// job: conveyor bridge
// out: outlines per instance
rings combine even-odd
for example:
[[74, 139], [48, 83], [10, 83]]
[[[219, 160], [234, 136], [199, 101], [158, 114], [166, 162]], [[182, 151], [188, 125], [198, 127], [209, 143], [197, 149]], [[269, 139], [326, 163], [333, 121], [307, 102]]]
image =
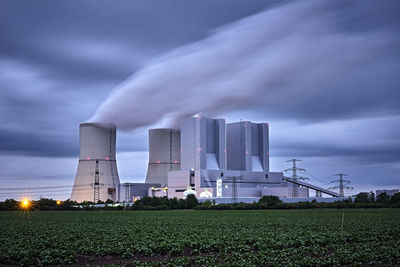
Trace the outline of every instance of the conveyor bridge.
[[293, 179], [288, 177], [284, 177], [283, 180], [288, 182], [302, 186], [316, 191], [317, 194], [315, 195], [320, 196], [322, 192], [323, 193], [334, 197], [340, 197], [340, 194], [311, 184], [298, 180]]

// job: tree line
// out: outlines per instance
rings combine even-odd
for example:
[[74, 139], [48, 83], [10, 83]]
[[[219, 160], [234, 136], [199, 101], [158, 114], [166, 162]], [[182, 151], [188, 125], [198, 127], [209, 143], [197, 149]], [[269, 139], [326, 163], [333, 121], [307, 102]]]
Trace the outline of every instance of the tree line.
[[[217, 204], [213, 201], [208, 200], [204, 202], [199, 202], [195, 195], [190, 195], [185, 199], [180, 199], [174, 198], [170, 199], [166, 197], [144, 197], [135, 201], [134, 203], [126, 203], [123, 205], [114, 205], [114, 201], [108, 200], [105, 202], [99, 202], [96, 204], [105, 204], [101, 207], [95, 206], [93, 202], [87, 202], [78, 203], [70, 200], [62, 201], [58, 201], [51, 199], [43, 198], [36, 201], [31, 201], [31, 205], [26, 209], [37, 210], [79, 210], [83, 209], [88, 210], [108, 209], [125, 210], [160, 210], [183, 209], [213, 210], [234, 209], [301, 209], [324, 208], [400, 208], [400, 193], [397, 193], [392, 196], [382, 193], [376, 197], [373, 192], [367, 193], [363, 192], [356, 195], [354, 201], [350, 198], [343, 200], [332, 202], [318, 202], [314, 200], [310, 202], [284, 203], [276, 196], [264, 196], [256, 202], [250, 203], [231, 203]], [[8, 199], [0, 203], [0, 210], [17, 210], [21, 209], [21, 202], [12, 199]]]

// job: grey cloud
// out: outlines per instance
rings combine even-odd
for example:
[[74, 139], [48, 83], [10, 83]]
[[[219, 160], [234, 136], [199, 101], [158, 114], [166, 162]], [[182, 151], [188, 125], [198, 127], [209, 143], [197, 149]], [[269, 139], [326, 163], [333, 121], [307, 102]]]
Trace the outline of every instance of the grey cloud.
[[[349, 118], [373, 112], [389, 111], [398, 114], [398, 104], [393, 101], [393, 96], [398, 96], [397, 89], [400, 83], [396, 76], [396, 70], [400, 67], [398, 61], [400, 55], [397, 50], [388, 52], [388, 48], [393, 48], [400, 43], [400, 38], [388, 29], [369, 28], [367, 32], [354, 32], [340, 31], [333, 26], [342, 23], [340, 10], [330, 10], [325, 4], [303, 1], [273, 8], [219, 29], [212, 36], [193, 44], [175, 49], [152, 61], [115, 89], [107, 100], [98, 110], [91, 120], [96, 121], [112, 121], [120, 127], [133, 128], [152, 124], [168, 118], [172, 121], [199, 113], [204, 115], [225, 113], [233, 111], [250, 109], [285, 118], [295, 115], [297, 119], [312, 120], [314, 116], [318, 119], [337, 119], [344, 116], [330, 108], [339, 100], [344, 99], [337, 107], [350, 103], [343, 112]], [[374, 16], [374, 10], [367, 10], [363, 16]], [[352, 2], [353, 6], [362, 6], [358, 2]], [[151, 112], [146, 111], [150, 105], [152, 108]]]
[[[223, 0], [185, 1], [126, 1], [90, 0], [78, 2], [70, 1], [55, 2], [51, 0], [25, 1], [4, 0], [0, 4], [0, 155], [32, 155], [26, 162], [37, 156], [55, 157], [57, 162], [61, 162], [61, 157], [76, 157], [78, 153], [78, 124], [90, 117], [107, 97], [111, 90], [132, 73], [141, 73], [141, 68], [166, 59], [174, 62], [173, 57], [187, 51], [176, 49], [196, 41], [205, 46], [214, 44], [201, 41], [211, 35], [220, 33], [232, 27], [225, 25], [259, 12], [268, 12], [283, 24], [257, 24], [254, 30], [271, 26], [273, 33], [270, 38], [256, 38], [249, 50], [240, 44], [247, 41], [244, 37], [228, 44], [226, 48], [240, 47], [246, 53], [255, 51], [262, 40], [270, 46], [265, 51], [253, 57], [254, 61], [269, 68], [260, 74], [267, 73], [275, 78], [256, 91], [257, 98], [246, 99], [247, 95], [259, 85], [249, 75], [245, 83], [240, 75], [240, 68], [255, 68], [252, 61], [245, 61], [241, 58], [211, 57], [212, 64], [205, 60], [184, 64], [182, 73], [192, 81], [187, 83], [171, 74], [181, 69], [168, 66], [163, 78], [172, 78], [168, 83], [161, 82], [151, 93], [135, 89], [135, 98], [148, 94], [154, 99], [164, 101], [182, 96], [173, 94], [175, 87], [184, 87], [188, 93], [184, 101], [174, 101], [168, 111], [158, 110], [158, 105], [146, 105], [147, 114], [124, 112], [124, 116], [133, 118], [138, 114], [139, 125], [148, 125], [145, 115], [154, 115], [152, 122], [188, 115], [208, 108], [207, 102], [187, 112], [186, 106], [192, 106], [209, 91], [215, 86], [227, 89], [223, 99], [212, 99], [212, 107], [206, 113], [211, 116], [237, 114], [234, 120], [258, 118], [263, 121], [271, 121], [271, 156], [318, 158], [325, 160], [334, 155], [341, 159], [331, 164], [351, 162], [358, 166], [375, 162], [395, 164], [400, 155], [398, 144], [399, 124], [390, 120], [370, 121], [380, 132], [367, 135], [358, 131], [365, 126], [367, 132], [373, 132], [366, 123], [351, 135], [331, 129], [346, 129], [353, 118], [377, 118], [399, 114], [400, 83], [397, 75], [400, 57], [398, 28], [400, 19], [398, 12], [400, 5], [397, 1], [328, 1], [324, 2], [296, 1]], [[147, 133], [145, 127], [132, 132], [118, 132], [118, 151], [145, 151], [147, 147]], [[336, 125], [324, 130], [324, 125], [316, 132], [304, 130], [298, 139], [298, 124], [288, 124], [286, 134], [275, 130], [280, 122], [289, 120], [308, 125], [330, 121]], [[208, 68], [211, 74], [205, 76], [207, 81], [218, 78], [212, 67], [219, 62], [229, 66], [219, 83], [194, 82], [199, 66]], [[125, 160], [123, 165], [132, 167], [124, 175], [133, 176], [145, 174], [145, 166], [138, 166], [137, 158]], [[61, 173], [66, 177], [70, 172], [72, 181], [76, 165]], [[387, 179], [398, 183], [394, 174], [386, 170]], [[364, 145], [354, 147], [350, 144], [361, 139]], [[300, 6], [287, 13], [281, 11], [295, 5]], [[10, 170], [1, 177], [16, 175]], [[169, 111], [178, 109], [185, 112], [178, 114]], [[34, 179], [47, 175], [38, 172]], [[4, 160], [2, 169], [11, 163]], [[31, 174], [19, 173], [20, 177], [27, 177]], [[171, 56], [166, 56], [171, 49], [175, 49]], [[305, 49], [310, 43], [314, 45], [312, 49]], [[332, 38], [322, 42], [327, 34]], [[386, 140], [376, 144], [375, 140]], [[340, 140], [332, 141], [335, 136]]]
[[74, 140], [71, 136], [65, 136], [61, 134], [54, 135], [48, 134], [45, 132], [36, 133], [29, 131], [23, 131], [9, 130], [4, 128], [0, 130], [0, 151], [3, 153], [21, 155], [46, 156], [61, 157], [68, 157], [77, 156], [79, 151], [78, 144], [78, 140]]
[[347, 146], [337, 146], [329, 144], [319, 144], [299, 143], [285, 142], [285, 143], [276, 148], [272, 148], [272, 155], [280, 157], [333, 157], [335, 156], [340, 157], [344, 160], [350, 161], [353, 163], [363, 164], [378, 163], [395, 163], [399, 161], [400, 149], [400, 143], [383, 146], [374, 147], [374, 146], [357, 147]]

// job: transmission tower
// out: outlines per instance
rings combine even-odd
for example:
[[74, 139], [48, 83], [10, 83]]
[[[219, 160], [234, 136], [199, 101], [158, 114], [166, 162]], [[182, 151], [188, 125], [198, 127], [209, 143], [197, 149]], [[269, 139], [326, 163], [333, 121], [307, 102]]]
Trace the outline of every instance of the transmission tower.
[[94, 191], [94, 203], [97, 203], [99, 201], [100, 197], [100, 192], [99, 175], [99, 162], [100, 161], [96, 160], [95, 170], [95, 174]]
[[228, 181], [232, 181], [232, 198], [235, 205], [237, 202], [238, 195], [237, 194], [237, 180], [242, 180], [242, 176], [228, 176], [227, 179], [224, 180]]
[[[297, 175], [297, 172], [300, 171], [305, 171], [305, 169], [304, 168], [300, 168], [296, 166], [296, 162], [302, 161], [303, 160], [296, 159], [292, 159], [290, 160], [285, 161], [288, 162], [292, 162], [292, 167], [284, 170], [285, 172], [292, 171], [292, 175], [293, 176], [289, 177], [296, 181], [299, 180], [308, 180], [308, 178], [306, 177], [301, 176]], [[298, 185], [294, 184], [292, 186], [292, 197], [298, 197]]]
[[339, 185], [337, 186], [331, 187], [328, 189], [339, 189], [339, 192], [340, 196], [344, 197], [344, 189], [348, 189], [350, 190], [354, 188], [352, 187], [345, 185], [350, 183], [350, 181], [348, 180], [344, 180], [343, 177], [345, 176], [349, 176], [346, 174], [340, 173], [333, 176], [338, 176], [340, 177], [339, 180], [335, 180], [330, 183], [337, 183], [338, 181]]

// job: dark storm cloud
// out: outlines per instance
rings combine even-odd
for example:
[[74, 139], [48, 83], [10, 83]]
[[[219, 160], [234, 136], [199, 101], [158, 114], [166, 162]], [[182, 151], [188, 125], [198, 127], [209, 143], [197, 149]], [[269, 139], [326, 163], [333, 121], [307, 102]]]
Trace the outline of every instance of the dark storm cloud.
[[301, 158], [314, 157], [326, 158], [335, 157], [343, 162], [342, 164], [370, 165], [381, 164], [390, 164], [399, 165], [400, 153], [400, 115], [395, 116], [342, 120], [326, 122], [321, 122], [309, 124], [301, 123], [271, 123], [271, 155], [279, 157], [297, 157]]
[[[226, 0], [210, 5], [211, 1], [203, 1], [199, 3], [188, 1], [179, 3], [179, 8], [164, 1], [142, 2], [120, 1], [116, 2], [104, 1], [95, 1], [73, 2], [67, 1], [56, 3], [52, 1], [24, 1], [20, 2], [8, 1], [3, 1], [0, 16], [0, 23], [2, 31], [2, 41], [0, 45], [0, 53], [6, 56], [48, 67], [54, 75], [65, 75], [64, 79], [112, 79], [120, 81], [128, 76], [147, 58], [167, 49], [171, 49], [177, 45], [204, 37], [210, 29], [254, 12], [267, 4], [255, 1], [238, 1], [235, 5]], [[91, 48], [101, 44], [109, 44], [98, 51], [97, 59], [109, 58], [114, 55], [124, 53], [117, 56], [117, 60], [98, 62], [94, 60], [87, 60], [85, 56]], [[229, 4], [229, 12], [221, 12]]]
[[[174, 121], [197, 114], [213, 116], [238, 110], [256, 110], [285, 119], [294, 116], [298, 119], [307, 121], [332, 119], [398, 113], [400, 105], [394, 99], [399, 96], [398, 88], [400, 84], [397, 73], [400, 68], [400, 53], [397, 48], [400, 44], [400, 37], [392, 24], [387, 25], [381, 21], [382, 12], [390, 11], [384, 4], [378, 5], [372, 4], [369, 8], [365, 8], [363, 3], [351, 1], [350, 10], [361, 11], [356, 15], [357, 21], [364, 20], [364, 30], [346, 30], [343, 25], [350, 24], [351, 13], [341, 11], [346, 5], [334, 8], [329, 2], [297, 1], [269, 9], [221, 28], [205, 39], [173, 50], [151, 61], [114, 90], [110, 96], [99, 108], [91, 119], [93, 121], [116, 123], [119, 127], [132, 129], [157, 123], [163, 119]], [[338, 112], [329, 107], [337, 105]], [[153, 107], [151, 112], [146, 111], [149, 106]]]
[[[1, 154], [16, 153], [24, 153], [45, 156], [69, 156], [78, 154], [78, 123], [88, 118], [105, 98], [111, 89], [137, 69], [147, 60], [157, 54], [181, 44], [201, 39], [212, 29], [241, 17], [249, 15], [274, 3], [264, 3], [257, 1], [237, 1], [234, 5], [229, 1], [204, 1], [200, 2], [184, 1], [177, 6], [164, 1], [142, 2], [121, 1], [115, 2], [106, 1], [58, 2], [44, 0], [42, 1], [0, 1], [0, 118], [2, 139], [0, 143]], [[146, 140], [142, 137], [131, 136], [141, 142], [126, 141], [119, 151], [146, 149]], [[127, 134], [119, 136], [122, 141], [129, 139]]]
[[337, 146], [329, 144], [320, 144], [298, 143], [284, 142], [286, 143], [281, 145], [276, 149], [272, 148], [274, 156], [290, 158], [294, 156], [302, 158], [307, 157], [342, 157], [343, 159], [347, 159], [351, 158], [353, 163], [356, 162], [359, 164], [380, 163], [395, 163], [399, 160], [400, 146], [400, 139], [396, 143], [384, 146], [373, 147], [373, 146], [358, 147], [348, 146]]
[[30, 131], [19, 131], [0, 128], [0, 148], [3, 153], [14, 155], [48, 156], [57, 157], [69, 157], [76, 156], [79, 150], [77, 140], [75, 140], [74, 136], [63, 136], [59, 134], [52, 135], [41, 132], [42, 133], [34, 133]]

